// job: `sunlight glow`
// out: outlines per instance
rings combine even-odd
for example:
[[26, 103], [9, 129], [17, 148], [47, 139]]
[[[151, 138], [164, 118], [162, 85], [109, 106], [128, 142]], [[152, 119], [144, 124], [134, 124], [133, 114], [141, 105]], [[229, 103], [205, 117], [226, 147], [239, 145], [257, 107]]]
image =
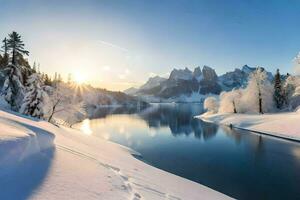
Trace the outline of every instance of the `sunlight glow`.
[[87, 79], [85, 75], [83, 74], [85, 73], [81, 73], [77, 72], [78, 73], [74, 73], [74, 79], [75, 83], [79, 84], [83, 84]]
[[89, 119], [85, 119], [82, 123], [80, 129], [82, 132], [88, 135], [91, 135], [92, 133], [92, 131], [90, 127], [90, 120]]

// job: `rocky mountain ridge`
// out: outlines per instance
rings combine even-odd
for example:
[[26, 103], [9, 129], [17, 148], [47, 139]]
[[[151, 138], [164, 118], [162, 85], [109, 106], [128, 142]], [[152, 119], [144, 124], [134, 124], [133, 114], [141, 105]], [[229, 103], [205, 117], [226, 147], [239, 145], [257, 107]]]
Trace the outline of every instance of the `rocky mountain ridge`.
[[[183, 69], [173, 69], [170, 74], [168, 78], [164, 78], [157, 76], [151, 78], [143, 85], [139, 88], [130, 88], [124, 91], [125, 93], [136, 96], [144, 97], [152, 99], [174, 99], [185, 96], [188, 97], [197, 94], [198, 96], [209, 95], [218, 95], [222, 91], [226, 91], [231, 90], [234, 88], [244, 87], [246, 85], [249, 75], [257, 68], [245, 65], [240, 68], [237, 68], [233, 71], [231, 71], [219, 76], [216, 73], [214, 69], [205, 65], [201, 68], [197, 67], [192, 71], [186, 67]], [[273, 74], [267, 71], [268, 78], [271, 80], [273, 79]]]

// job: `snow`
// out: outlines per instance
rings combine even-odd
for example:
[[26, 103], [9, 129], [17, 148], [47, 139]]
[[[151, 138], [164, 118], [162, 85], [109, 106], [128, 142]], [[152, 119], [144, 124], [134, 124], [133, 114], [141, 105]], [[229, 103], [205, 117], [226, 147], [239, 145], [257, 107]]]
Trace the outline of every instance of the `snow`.
[[150, 77], [146, 83], [139, 88], [139, 89], [146, 90], [151, 89], [160, 85], [160, 83], [168, 79], [158, 76], [154, 76], [156, 77]]
[[217, 113], [218, 103], [216, 98], [214, 97], [209, 97], [205, 99], [204, 104], [204, 110], [205, 108], [208, 112], [213, 113]]
[[197, 117], [203, 120], [220, 124], [227, 125], [233, 124], [233, 127], [262, 133], [278, 137], [300, 141], [300, 122], [299, 124], [300, 118], [300, 112], [290, 112], [288, 113], [266, 114], [261, 115], [255, 114], [210, 114], [206, 113]]
[[86, 134], [77, 130], [64, 127], [58, 127], [44, 121], [33, 120], [2, 111], [0, 111], [0, 124], [2, 131], [0, 135], [0, 199], [103, 199], [107, 200], [114, 199], [221, 199], [228, 199], [229, 197], [204, 186], [153, 167], [135, 158], [130, 154], [138, 154], [129, 149], [114, 143]]
[[179, 69], [173, 69], [171, 73], [170, 74], [169, 79], [180, 80], [192, 80], [193, 76], [192, 70], [191, 72], [188, 68], [183, 69], [185, 70]]

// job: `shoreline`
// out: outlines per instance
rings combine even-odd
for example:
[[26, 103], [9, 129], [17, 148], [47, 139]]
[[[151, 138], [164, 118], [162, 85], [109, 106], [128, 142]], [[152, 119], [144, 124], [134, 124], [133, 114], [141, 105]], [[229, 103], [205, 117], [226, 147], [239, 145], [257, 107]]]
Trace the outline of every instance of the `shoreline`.
[[[115, 143], [104, 140], [85, 134], [80, 131], [63, 126], [59, 127], [53, 125], [45, 121], [36, 121], [9, 113], [4, 111], [0, 111], [1, 118], [13, 122], [12, 129], [23, 131], [23, 126], [25, 137], [29, 129], [36, 134], [29, 142], [29, 148], [32, 144], [36, 144], [36, 148], [32, 149], [26, 149], [25, 153], [21, 154], [10, 162], [10, 167], [18, 166], [20, 162], [28, 163], [26, 165], [33, 165], [34, 167], [25, 168], [24, 177], [17, 178], [23, 180], [28, 180], [33, 172], [35, 167], [45, 166], [45, 173], [40, 176], [44, 178], [35, 186], [38, 188], [31, 196], [34, 199], [46, 198], [53, 199], [60, 199], [66, 196], [90, 199], [161, 199], [169, 198], [172, 199], [230, 199], [232, 198], [208, 187], [162, 170], [152, 166], [136, 158], [130, 149]], [[15, 147], [20, 147], [19, 140], [12, 137], [10, 141], [16, 143], [13, 147], [0, 145], [2, 149], [9, 152], [13, 152]], [[49, 147], [52, 153], [49, 155], [42, 151], [43, 147]], [[0, 162], [0, 168], [7, 168], [5, 162]], [[36, 157], [44, 159], [36, 163], [35, 159], [30, 159]], [[22, 184], [12, 185], [11, 187], [22, 188]], [[3, 194], [6, 197], [11, 197], [12, 194], [8, 192]], [[88, 193], [85, 187], [91, 187]], [[76, 184], [79, 179], [81, 184]], [[4, 127], [5, 123], [0, 123]], [[16, 125], [20, 125], [21, 129]], [[21, 156], [21, 160], [17, 159]], [[12, 175], [10, 171], [9, 177]]]
[[[234, 128], [232, 129], [237, 129], [245, 131], [249, 131], [261, 135], [278, 138], [295, 142], [300, 142], [300, 122], [298, 126], [298, 124], [294, 122], [294, 119], [298, 119], [300, 121], [300, 114], [299, 114], [293, 112], [289, 113], [269, 114], [257, 115], [259, 114], [209, 114], [205, 113], [201, 115], [195, 116], [195, 118], [200, 119], [204, 121]], [[291, 130], [287, 131], [278, 128], [282, 122], [285, 126], [289, 126]], [[281, 123], [278, 125], [279, 121]], [[290, 119], [293, 118], [293, 120]]]

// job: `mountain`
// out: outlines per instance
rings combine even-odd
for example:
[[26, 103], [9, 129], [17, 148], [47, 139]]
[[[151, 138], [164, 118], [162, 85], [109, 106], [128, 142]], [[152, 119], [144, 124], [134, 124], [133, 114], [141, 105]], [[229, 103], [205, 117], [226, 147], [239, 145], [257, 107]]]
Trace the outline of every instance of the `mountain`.
[[170, 74], [169, 79], [176, 80], [191, 80], [193, 78], [193, 74], [192, 71], [191, 71], [187, 68], [183, 69], [185, 70], [179, 69], [173, 69], [171, 73]]
[[138, 89], [134, 87], [131, 87], [123, 91], [125, 94], [129, 95], [133, 95], [138, 92], [139, 89]]
[[221, 90], [221, 87], [218, 83], [218, 77], [215, 71], [211, 68], [205, 65], [201, 71], [201, 67], [197, 67], [192, 71], [187, 68], [183, 69], [174, 69], [172, 70], [168, 79], [162, 78], [158, 76], [149, 79], [145, 84], [140, 87], [137, 91], [132, 88], [123, 91], [128, 94], [134, 94], [131, 92], [135, 92], [134, 95], [145, 97], [153, 97], [157, 99], [165, 99], [182, 98], [182, 95], [186, 95], [189, 96], [193, 93], [197, 93], [203, 95], [210, 93], [219, 94]]
[[[143, 85], [139, 88], [130, 88], [124, 91], [125, 93], [141, 97], [148, 102], [167, 101], [173, 102], [174, 101], [201, 101], [208, 95], [218, 95], [222, 91], [226, 91], [231, 90], [234, 88], [244, 87], [246, 84], [249, 76], [256, 68], [245, 65], [240, 68], [236, 68], [234, 71], [228, 72], [220, 76], [216, 74], [215, 70], [208, 66], [203, 66], [203, 68], [197, 67], [192, 71], [186, 67], [187, 68], [181, 69], [174, 69], [172, 70], [168, 79], [162, 78], [158, 76], [151, 78]], [[272, 73], [268, 72], [267, 73], [269, 80], [273, 79]]]
[[226, 90], [230, 90], [234, 88], [237, 88], [245, 86], [247, 84], [248, 76], [257, 68], [252, 68], [246, 65], [245, 65], [240, 69], [236, 68], [234, 71], [228, 72], [224, 74], [219, 77], [219, 84], [222, 85], [222, 89], [228, 91]]
[[145, 90], [153, 88], [159, 86], [161, 82], [165, 81], [166, 80], [168, 79], [158, 76], [154, 76], [156, 77], [150, 77], [146, 83], [139, 88], [140, 89]]
[[[222, 90], [228, 91], [229, 90], [233, 90], [231, 89], [236, 88], [245, 87], [246, 85], [250, 74], [256, 70], [258, 68], [252, 67], [247, 66], [249, 65], [245, 65], [240, 69], [236, 68], [234, 71], [230, 72], [228, 72], [220, 76], [219, 77], [219, 83], [222, 87]], [[272, 73], [268, 72], [267, 73], [268, 78], [271, 82], [273, 80], [273, 76]], [[262, 68], [262, 69], [266, 70], [263, 68]]]

